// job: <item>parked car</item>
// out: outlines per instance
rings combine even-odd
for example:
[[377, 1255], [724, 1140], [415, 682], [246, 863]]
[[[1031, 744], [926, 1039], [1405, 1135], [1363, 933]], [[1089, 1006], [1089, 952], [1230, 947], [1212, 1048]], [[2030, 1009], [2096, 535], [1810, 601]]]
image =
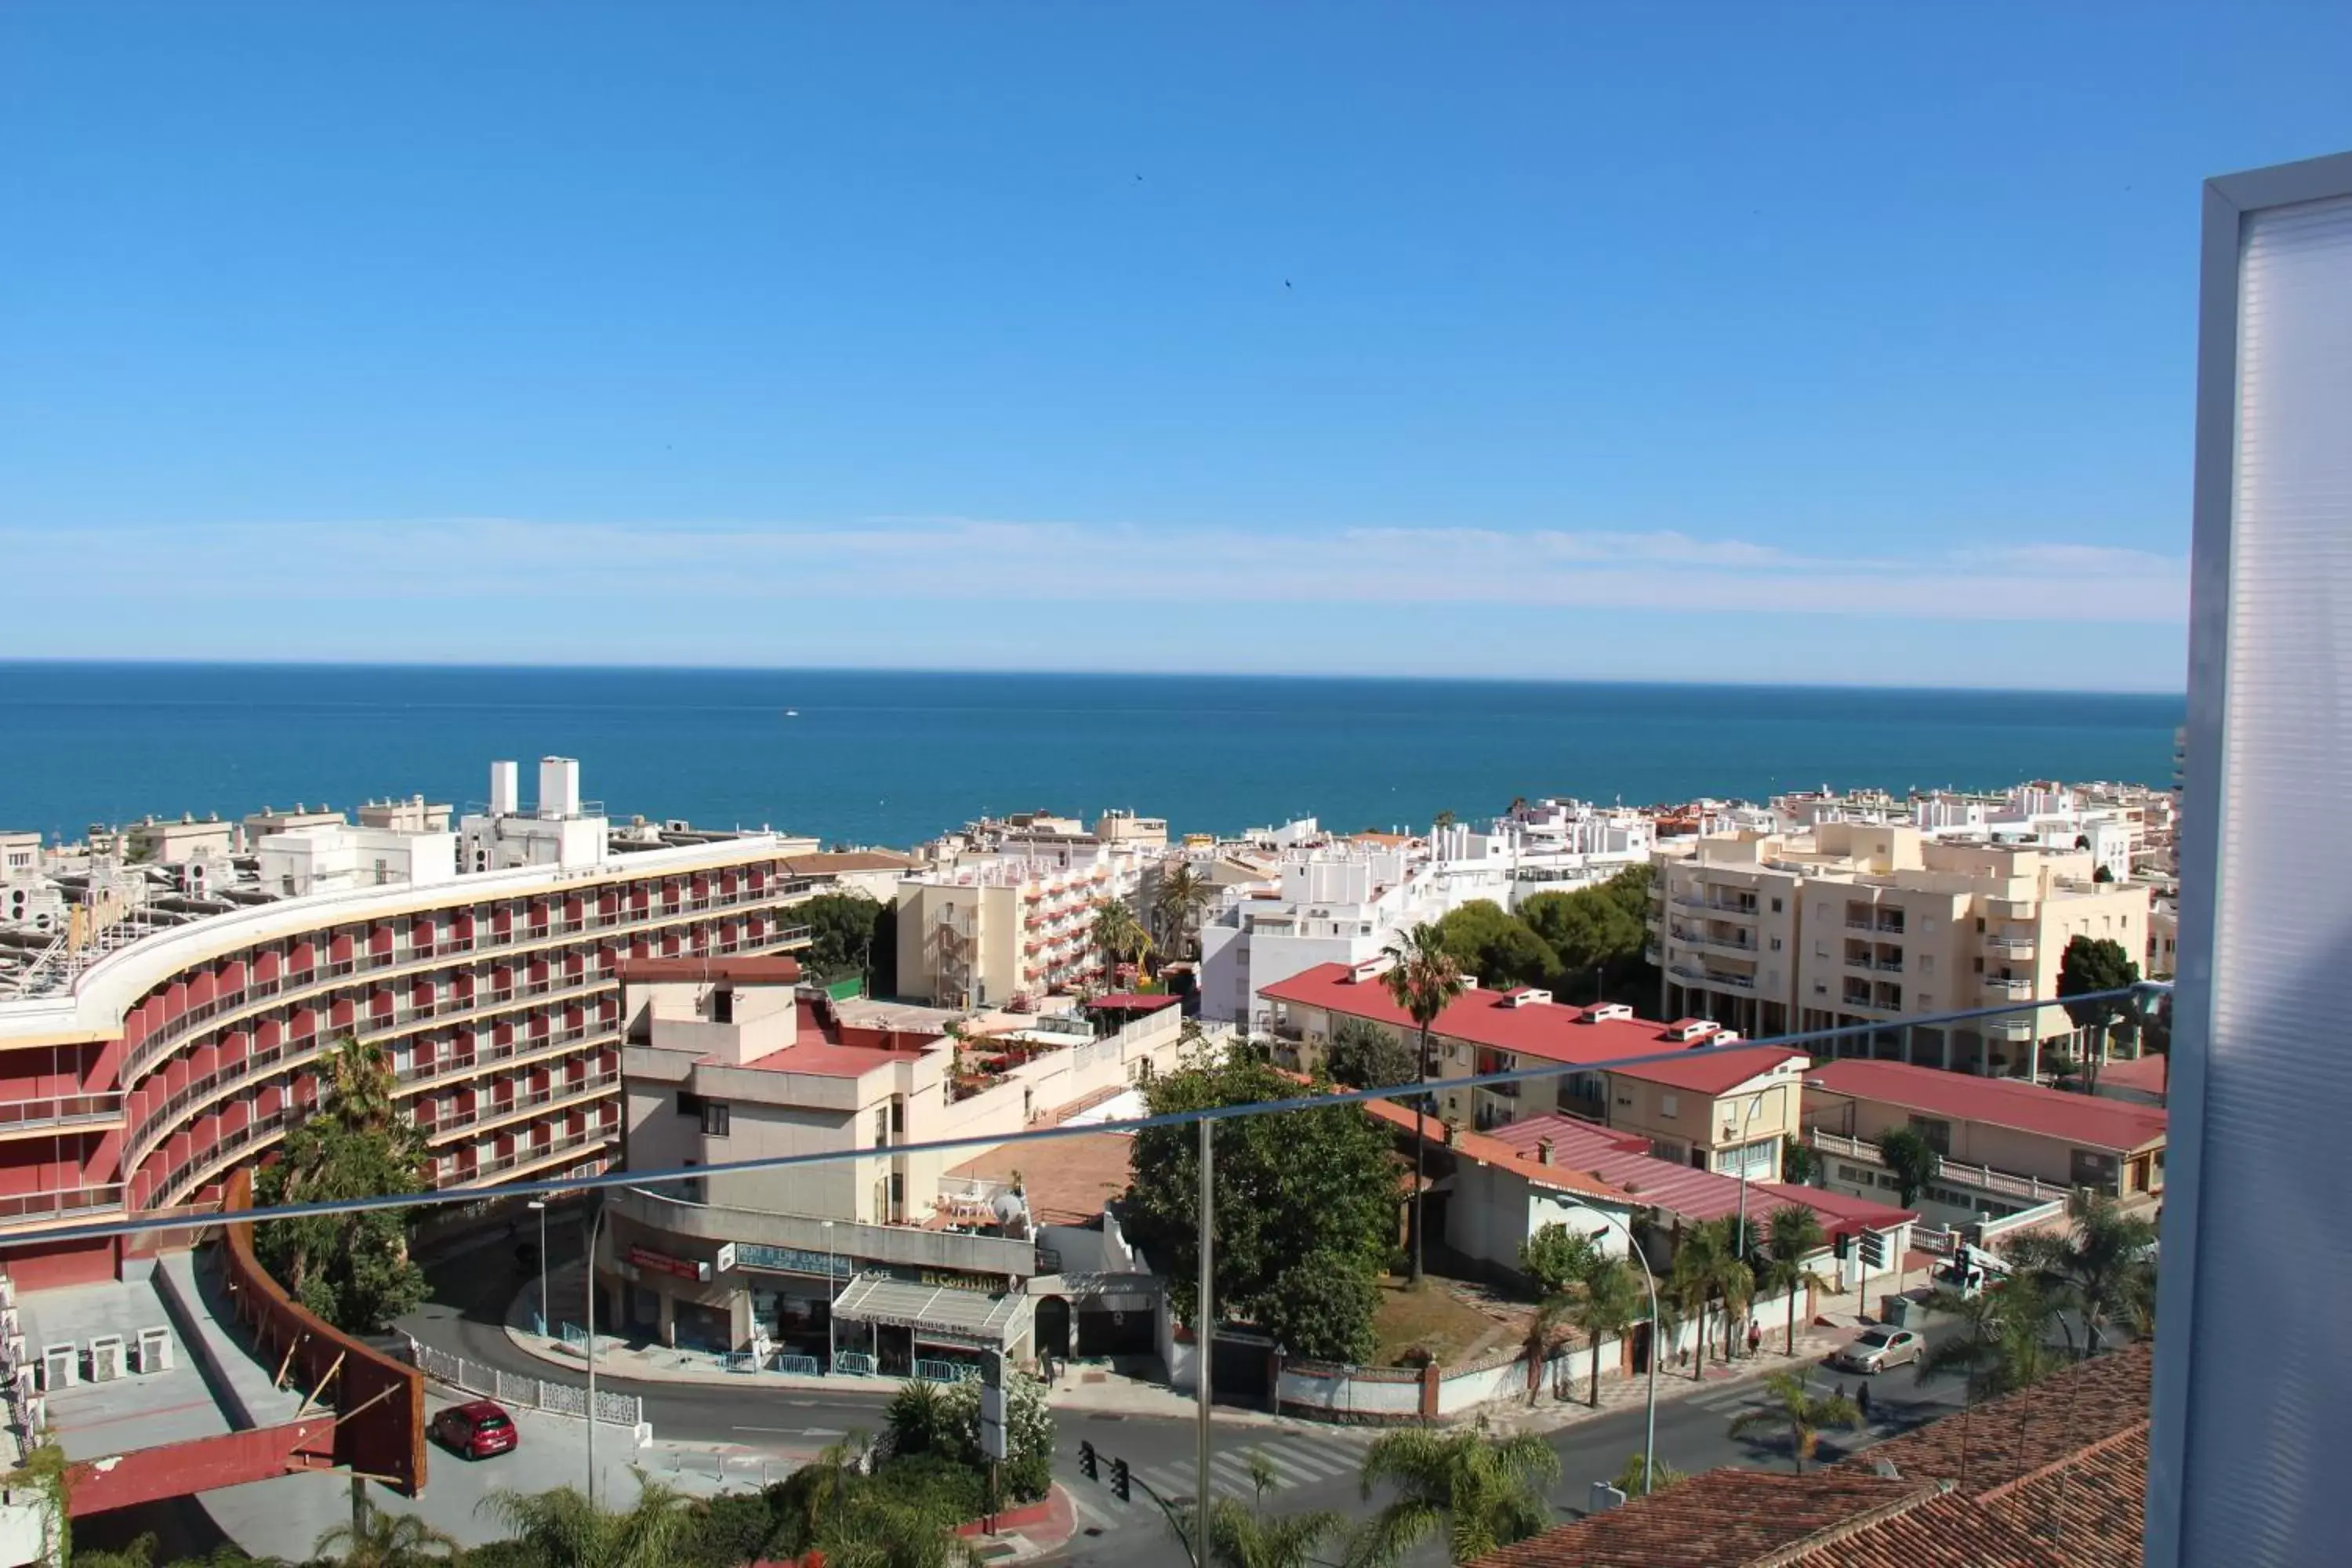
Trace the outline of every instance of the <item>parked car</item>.
[[1838, 1369], [1873, 1374], [1918, 1360], [1925, 1348], [1921, 1335], [1907, 1330], [1874, 1328], [1865, 1331], [1832, 1357], [1832, 1364]]
[[445, 1409], [435, 1417], [431, 1427], [434, 1436], [451, 1450], [466, 1458], [478, 1459], [516, 1448], [520, 1435], [509, 1415], [495, 1401], [478, 1400]]

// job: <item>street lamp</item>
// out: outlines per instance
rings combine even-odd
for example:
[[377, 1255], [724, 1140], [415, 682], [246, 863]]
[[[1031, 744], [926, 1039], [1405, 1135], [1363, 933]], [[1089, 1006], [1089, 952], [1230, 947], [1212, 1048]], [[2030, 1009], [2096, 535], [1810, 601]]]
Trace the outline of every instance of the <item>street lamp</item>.
[[539, 1258], [541, 1287], [540, 1320], [542, 1335], [549, 1331], [549, 1299], [546, 1220], [548, 1205], [543, 1199], [530, 1199], [527, 1206], [540, 1215]]
[[828, 1300], [827, 1330], [828, 1346], [824, 1371], [829, 1375], [833, 1370], [836, 1349], [834, 1310], [837, 1298], [837, 1270], [834, 1236], [835, 1221], [827, 1219], [822, 1222], [827, 1247], [827, 1280]]
[[1648, 1360], [1643, 1494], [1647, 1497], [1654, 1489], [1657, 1382], [1657, 1369], [1663, 1351], [1656, 1282], [1636, 1244], [1629, 1226], [1613, 1215], [1596, 1208], [1587, 1211], [1625, 1237], [1629, 1258], [1637, 1265], [1649, 1296], [1651, 1337]]
[[597, 1240], [604, 1206], [600, 1196], [591, 1198], [592, 1216], [588, 1229], [583, 1270], [585, 1287], [587, 1474], [586, 1497], [593, 1510], [596, 1493], [595, 1444], [594, 1439], [596, 1418], [595, 1359], [596, 1351], [594, 1266]]

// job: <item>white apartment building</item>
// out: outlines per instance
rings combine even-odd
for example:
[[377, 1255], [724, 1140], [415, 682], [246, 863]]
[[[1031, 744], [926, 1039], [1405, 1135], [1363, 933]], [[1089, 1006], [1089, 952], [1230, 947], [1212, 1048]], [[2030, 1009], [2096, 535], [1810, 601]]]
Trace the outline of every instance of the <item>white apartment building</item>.
[[1432, 859], [1458, 889], [1457, 902], [1486, 897], [1509, 910], [1539, 892], [1570, 890], [1604, 881], [1622, 869], [1649, 861], [1655, 843], [1655, 826], [1645, 814], [1629, 809], [1598, 807], [1581, 801], [1548, 798], [1519, 805], [1482, 830], [1461, 823], [1433, 829], [1430, 837]]
[[[2148, 939], [2149, 891], [2145, 885], [2095, 880], [2093, 855], [2078, 849], [1928, 838], [1913, 826], [1825, 821], [1808, 836], [1771, 834], [1696, 839], [1662, 857], [1654, 911], [1655, 955], [1664, 972], [1664, 1011], [1672, 1016], [1706, 1016], [1757, 1037], [2054, 996], [2062, 952], [2074, 935], [2111, 938], [2137, 955]], [[1842, 1041], [1834, 1054], [1891, 1057], [1983, 1074], [2034, 1077], [2042, 1068], [2041, 1043], [2072, 1032], [2063, 1010], [2051, 1007], [1944, 1028], [1917, 1026]]]
[[447, 881], [457, 876], [457, 838], [454, 832], [335, 825], [275, 834], [261, 839], [256, 850], [258, 887], [284, 898], [399, 883], [421, 886]]
[[1091, 941], [1097, 900], [1109, 898], [1132, 899], [1136, 883], [1133, 858], [1097, 845], [1090, 856], [1064, 864], [982, 855], [902, 879], [898, 885], [898, 992], [904, 998], [968, 1010], [1002, 1005], [1017, 996], [1034, 997], [1105, 982], [1102, 952]]
[[1255, 1000], [1266, 987], [1323, 963], [1358, 964], [1372, 958], [1394, 941], [1400, 929], [1440, 918], [1450, 909], [1438, 875], [1427, 862], [1418, 864], [1405, 847], [1342, 842], [1284, 850], [1275, 882], [1236, 889], [1202, 921], [1199, 984], [1202, 1018], [1244, 1023], [1252, 1018]]

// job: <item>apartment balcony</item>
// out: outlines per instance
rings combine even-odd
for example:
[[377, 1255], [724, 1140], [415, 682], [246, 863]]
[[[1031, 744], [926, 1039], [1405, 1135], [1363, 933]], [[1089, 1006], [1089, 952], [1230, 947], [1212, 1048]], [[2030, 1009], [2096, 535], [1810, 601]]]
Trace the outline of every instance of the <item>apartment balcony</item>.
[[580, 1154], [601, 1149], [618, 1141], [621, 1132], [617, 1127], [590, 1127], [581, 1131], [561, 1135], [545, 1143], [527, 1146], [478, 1163], [470, 1173], [446, 1185], [459, 1189], [475, 1187], [495, 1180], [510, 1180], [536, 1173], [550, 1163], [566, 1157], [576, 1159]]
[[2017, 960], [2032, 960], [2036, 951], [2035, 941], [2030, 936], [2017, 936], [2000, 934], [1989, 934], [1985, 940], [1988, 952], [2004, 958]]
[[1759, 951], [1759, 945], [1752, 938], [1738, 939], [1717, 933], [1709, 933], [1692, 928], [1679, 928], [1669, 932], [1673, 941], [1689, 945], [1752, 957]]
[[[2068, 1186], [2003, 1172], [1984, 1165], [1972, 1165], [1946, 1159], [1939, 1162], [1937, 1184], [1970, 1188], [2008, 1199], [2033, 1205], [2066, 1199], [2071, 1194]], [[1806, 1132], [1806, 1142], [1819, 1152], [1865, 1163], [1876, 1171], [1885, 1168], [1874, 1143], [1815, 1128]]]
[[121, 1124], [124, 1097], [120, 1091], [39, 1098], [0, 1104], [0, 1140], [48, 1134], [62, 1130], [83, 1128], [100, 1129]]
[[1982, 1033], [1989, 1038], [2000, 1041], [2021, 1042], [2035, 1039], [2039, 1032], [2033, 1017], [2030, 1016], [2023, 1017], [2000, 1017], [1984, 1020], [1980, 1026]]
[[[2026, 1001], [2033, 998], [2033, 982], [2022, 979], [1984, 976], [1981, 981], [1988, 999], [1993, 1002]], [[1994, 1020], [2001, 1024], [2011, 1020]]]
[[1757, 987], [1753, 975], [1742, 975], [1723, 972], [1705, 970], [1686, 965], [1672, 965], [1667, 972], [1687, 983], [1729, 991], [1752, 991]]
[[47, 1222], [58, 1222], [121, 1208], [124, 1201], [123, 1184], [112, 1183], [32, 1193], [0, 1195], [0, 1227], [13, 1229], [21, 1226]]
[[488, 1130], [506, 1122], [546, 1110], [567, 1108], [598, 1097], [617, 1086], [622, 1079], [618, 1070], [610, 1070], [580, 1079], [559, 1082], [502, 1100], [490, 1100], [445, 1120], [419, 1115], [416, 1122], [432, 1142], [478, 1130]]

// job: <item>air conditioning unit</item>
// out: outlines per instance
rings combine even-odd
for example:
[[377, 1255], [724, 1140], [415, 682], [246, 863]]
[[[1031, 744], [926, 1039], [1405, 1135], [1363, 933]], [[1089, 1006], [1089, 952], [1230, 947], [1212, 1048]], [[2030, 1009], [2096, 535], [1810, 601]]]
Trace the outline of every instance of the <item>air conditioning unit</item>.
[[89, 1382], [100, 1383], [117, 1380], [127, 1374], [127, 1360], [123, 1337], [117, 1333], [94, 1337], [89, 1343], [88, 1352]]
[[150, 1374], [173, 1370], [173, 1361], [171, 1335], [168, 1329], [163, 1326], [152, 1326], [140, 1331], [136, 1341], [134, 1366], [141, 1374]]
[[42, 1389], [45, 1393], [72, 1386], [79, 1381], [78, 1373], [79, 1356], [76, 1347], [70, 1342], [44, 1345], [41, 1361]]

